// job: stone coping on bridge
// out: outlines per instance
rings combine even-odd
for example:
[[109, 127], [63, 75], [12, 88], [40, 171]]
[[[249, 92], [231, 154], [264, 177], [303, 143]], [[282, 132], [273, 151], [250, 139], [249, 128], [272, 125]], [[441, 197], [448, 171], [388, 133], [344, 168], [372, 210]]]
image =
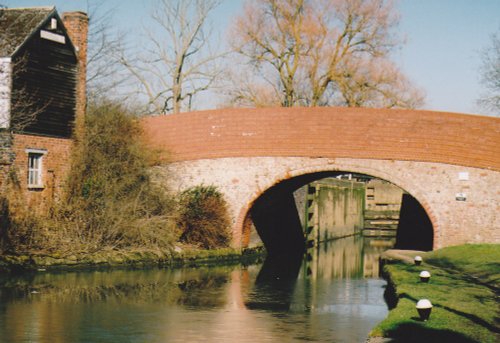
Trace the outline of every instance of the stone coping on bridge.
[[163, 158], [173, 162], [231, 157], [246, 157], [269, 156], [348, 158], [433, 162], [465, 166], [500, 171], [500, 118], [453, 113], [413, 110], [322, 107], [295, 107], [284, 108], [222, 109], [143, 118], [142, 123], [147, 144], [160, 151]]

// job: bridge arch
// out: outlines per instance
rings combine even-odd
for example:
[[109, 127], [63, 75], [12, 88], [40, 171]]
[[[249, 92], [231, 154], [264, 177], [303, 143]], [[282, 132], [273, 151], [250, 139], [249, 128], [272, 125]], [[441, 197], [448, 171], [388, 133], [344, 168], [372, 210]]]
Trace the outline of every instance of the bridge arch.
[[313, 181], [326, 177], [347, 173], [361, 174], [387, 181], [403, 190], [416, 199], [425, 212], [432, 226], [433, 234], [432, 241], [436, 241], [436, 232], [439, 232], [439, 228], [438, 223], [431, 207], [430, 206], [423, 190], [418, 183], [411, 183], [402, 179], [397, 175], [391, 174], [386, 171], [376, 168], [355, 164], [346, 165], [340, 167], [332, 163], [332, 161], [328, 161], [323, 165], [304, 166], [293, 170], [288, 170], [278, 175], [266, 185], [247, 197], [238, 213], [234, 229], [233, 237], [241, 237], [241, 242], [234, 243], [244, 247], [248, 245], [252, 224], [251, 211], [254, 205], [262, 196], [275, 187], [285, 182], [299, 178], [306, 177], [295, 186], [303, 186]]
[[147, 118], [142, 121], [146, 141], [152, 149], [162, 151], [166, 162], [156, 167], [163, 176], [162, 182], [169, 184], [174, 191], [202, 184], [218, 186], [228, 201], [233, 223], [233, 247], [241, 247], [248, 222], [248, 211], [263, 192], [281, 181], [307, 174], [328, 171], [350, 171], [369, 175], [389, 181], [410, 193], [424, 208], [434, 227], [434, 248], [465, 243], [500, 243], [500, 201], [498, 189], [500, 182], [500, 118], [426, 111], [323, 107], [319, 108], [278, 108], [213, 110]]

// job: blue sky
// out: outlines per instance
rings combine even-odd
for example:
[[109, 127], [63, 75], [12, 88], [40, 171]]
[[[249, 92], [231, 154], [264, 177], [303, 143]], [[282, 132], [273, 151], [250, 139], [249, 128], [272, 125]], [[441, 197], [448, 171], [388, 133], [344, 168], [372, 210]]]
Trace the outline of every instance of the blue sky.
[[[405, 73], [414, 83], [425, 91], [427, 98], [425, 109], [443, 111], [470, 113], [482, 113], [475, 103], [482, 91], [479, 81], [480, 51], [489, 44], [491, 34], [500, 30], [500, 0], [398, 0], [396, 4], [401, 16], [399, 30], [406, 43], [402, 48], [394, 53], [394, 58]], [[153, 0], [106, 0], [106, 6], [114, 7], [114, 19], [116, 26], [126, 30], [137, 30], [148, 17]], [[48, 6], [55, 5], [59, 12], [78, 10], [87, 11], [87, 0], [0, 0], [0, 4], [10, 7]], [[227, 27], [231, 20], [242, 8], [242, 0], [224, 0], [214, 17], [217, 25], [222, 31]]]

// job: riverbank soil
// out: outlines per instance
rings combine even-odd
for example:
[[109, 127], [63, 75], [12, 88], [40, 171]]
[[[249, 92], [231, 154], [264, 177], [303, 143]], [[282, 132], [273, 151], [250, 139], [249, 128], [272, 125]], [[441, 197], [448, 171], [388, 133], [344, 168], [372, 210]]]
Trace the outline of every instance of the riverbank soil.
[[[445, 248], [427, 253], [418, 253], [424, 258], [421, 266], [414, 265], [413, 258], [416, 252], [400, 251], [389, 251], [382, 256], [384, 277], [389, 281], [385, 294], [387, 302], [391, 310], [385, 320], [373, 329], [370, 336], [388, 338], [387, 342], [454, 342], [479, 343], [500, 342], [500, 311], [499, 307], [500, 285], [500, 244], [481, 244], [479, 245], [465, 245]], [[420, 320], [415, 307], [419, 299], [429, 299], [433, 306], [429, 320], [425, 321]], [[419, 273], [424, 270], [430, 271], [431, 277], [427, 284], [420, 281]]]
[[173, 250], [150, 250], [146, 249], [116, 250], [105, 250], [89, 254], [80, 254], [59, 256], [54, 254], [50, 255], [37, 254], [25, 255], [0, 255], [0, 273], [36, 271], [62, 271], [89, 270], [113, 268], [128, 268], [163, 267], [198, 266], [218, 264], [251, 263], [256, 260], [261, 259], [265, 256], [265, 250], [261, 246], [249, 249], [239, 250], [228, 248], [206, 250], [188, 246], [183, 248], [177, 247]]

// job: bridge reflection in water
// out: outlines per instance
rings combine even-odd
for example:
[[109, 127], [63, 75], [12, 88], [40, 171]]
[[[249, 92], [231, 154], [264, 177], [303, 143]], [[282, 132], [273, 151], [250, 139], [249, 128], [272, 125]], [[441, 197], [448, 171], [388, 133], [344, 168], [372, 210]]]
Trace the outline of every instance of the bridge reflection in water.
[[388, 310], [383, 298], [384, 281], [375, 277], [378, 272], [378, 255], [388, 242], [354, 236], [329, 242], [303, 256], [285, 258], [273, 261], [269, 260], [262, 265], [202, 268], [198, 269], [155, 269], [139, 271], [104, 271], [27, 275], [0, 279], [0, 341], [5, 342], [193, 342], [199, 341], [218, 342], [271, 342], [282, 341], [363, 342], [371, 328], [386, 316]]

